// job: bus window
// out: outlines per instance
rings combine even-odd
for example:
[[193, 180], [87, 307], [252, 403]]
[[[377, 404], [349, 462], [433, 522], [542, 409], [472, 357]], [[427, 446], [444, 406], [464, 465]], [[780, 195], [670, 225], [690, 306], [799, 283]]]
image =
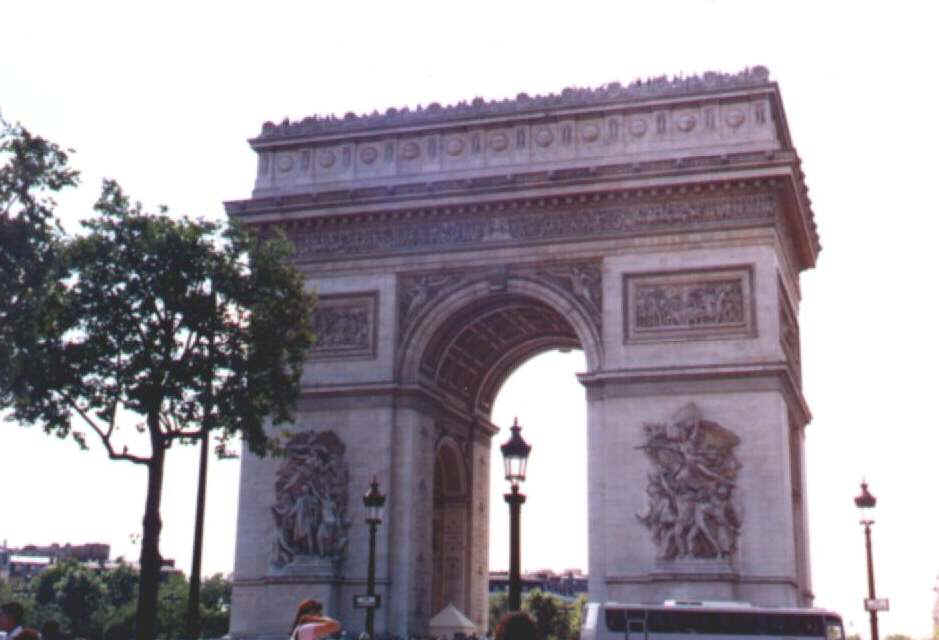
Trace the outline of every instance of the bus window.
[[608, 631], [623, 632], [626, 630], [626, 613], [625, 609], [619, 608], [607, 608], [605, 611], [605, 620]]
[[825, 620], [826, 636], [826, 640], [844, 640], [844, 634], [842, 622], [839, 618], [832, 616], [826, 616]]

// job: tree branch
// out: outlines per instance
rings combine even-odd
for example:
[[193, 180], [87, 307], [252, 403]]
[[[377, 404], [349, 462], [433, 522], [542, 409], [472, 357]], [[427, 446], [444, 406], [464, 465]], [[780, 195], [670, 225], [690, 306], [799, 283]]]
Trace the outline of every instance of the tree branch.
[[167, 435], [167, 439], [199, 439], [206, 435], [204, 431], [200, 429], [199, 431], [178, 431]]
[[125, 446], [122, 452], [117, 452], [113, 447], [110, 441], [110, 428], [107, 433], [101, 429], [74, 400], [70, 395], [57, 391], [99, 437], [104, 445], [110, 459], [119, 460], [126, 460], [136, 464], [149, 465], [152, 459], [127, 453], [127, 447]]

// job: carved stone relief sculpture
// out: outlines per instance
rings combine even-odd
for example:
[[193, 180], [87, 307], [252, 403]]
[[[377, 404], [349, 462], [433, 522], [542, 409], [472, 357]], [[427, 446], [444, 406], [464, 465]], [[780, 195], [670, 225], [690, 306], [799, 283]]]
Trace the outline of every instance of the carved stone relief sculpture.
[[277, 471], [274, 490], [275, 500], [271, 510], [275, 526], [275, 538], [272, 549], [271, 564], [274, 569], [289, 569], [295, 565], [302, 568], [317, 567], [333, 572], [345, 557], [349, 524], [347, 518], [348, 468], [344, 458], [345, 446], [333, 431], [307, 431], [293, 435], [286, 445], [286, 458]]
[[739, 437], [729, 430], [712, 421], [703, 420], [697, 407], [692, 402], [683, 408], [667, 423], [644, 423], [645, 443], [640, 447], [653, 464], [647, 483], [648, 507], [636, 516], [650, 531], [660, 559], [668, 561], [687, 558], [730, 558], [735, 553], [741, 526], [741, 514], [733, 499], [740, 465], [733, 451], [740, 441]]
[[549, 285], [580, 304], [594, 322], [599, 334], [602, 321], [602, 274], [599, 260], [585, 260], [576, 262], [560, 262], [537, 266], [523, 265], [502, 265], [492, 268], [455, 270], [398, 275], [398, 327], [399, 339], [404, 336], [417, 318], [437, 300], [461, 287], [483, 280], [488, 281], [491, 291], [504, 290], [509, 276], [527, 279]]
[[753, 320], [752, 271], [748, 267], [720, 270], [650, 274], [627, 274], [624, 278], [624, 318], [625, 322], [624, 335], [626, 342], [702, 339], [755, 336], [756, 332]]
[[367, 292], [359, 294], [327, 295], [320, 296], [313, 312], [313, 329], [316, 339], [313, 349], [313, 356], [320, 359], [332, 357], [361, 356], [375, 356], [376, 338], [377, 292]]

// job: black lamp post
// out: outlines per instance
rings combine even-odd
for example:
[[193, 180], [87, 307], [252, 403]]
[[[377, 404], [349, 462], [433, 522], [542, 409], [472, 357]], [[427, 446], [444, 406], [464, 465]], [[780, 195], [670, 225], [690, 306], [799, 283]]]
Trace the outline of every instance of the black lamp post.
[[[875, 521], [869, 517], [865, 517], [860, 522], [864, 527], [865, 536], [869, 599], [864, 603], [870, 614], [871, 640], [879, 640], [876, 599], [875, 592], [873, 566], [871, 540], [871, 526]], [[867, 482], [861, 481], [861, 494], [854, 499], [856, 507], [863, 510], [875, 508], [876, 498], [869, 492]]]
[[376, 531], [378, 525], [382, 522], [383, 510], [386, 498], [379, 490], [377, 479], [374, 476], [369, 491], [364, 495], [363, 500], [366, 512], [366, 522], [369, 526], [369, 552], [367, 582], [367, 595], [371, 605], [366, 607], [366, 632], [369, 638], [374, 638], [375, 580]]
[[520, 555], [520, 508], [526, 497], [519, 492], [519, 483], [525, 480], [527, 461], [531, 448], [523, 439], [520, 434], [521, 428], [516, 417], [511, 430], [512, 434], [509, 440], [500, 447], [504, 459], [505, 471], [505, 477], [511, 484], [511, 493], [504, 494], [505, 501], [509, 504], [510, 512], [510, 565], [508, 606], [510, 611], [520, 611], [521, 601]]

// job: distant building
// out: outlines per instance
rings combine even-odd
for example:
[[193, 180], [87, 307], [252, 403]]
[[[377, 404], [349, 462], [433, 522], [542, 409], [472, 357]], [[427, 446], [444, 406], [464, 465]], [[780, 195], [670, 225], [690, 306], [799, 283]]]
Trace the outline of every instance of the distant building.
[[[569, 569], [559, 573], [546, 569], [540, 569], [524, 573], [521, 577], [522, 593], [534, 589], [566, 597], [573, 598], [586, 593], [588, 589], [587, 584], [588, 578], [578, 569]], [[507, 592], [509, 583], [508, 571], [490, 571], [489, 576], [489, 593]]]
[[53, 563], [52, 559], [46, 556], [9, 555], [7, 561], [5, 574], [8, 579], [28, 579], [41, 572]]
[[102, 543], [91, 543], [73, 546], [69, 543], [62, 545], [54, 543], [48, 546], [27, 545], [17, 550], [18, 555], [41, 556], [47, 556], [56, 560], [73, 559], [83, 562], [98, 562], [103, 564], [108, 560], [110, 553], [110, 545]]
[[[123, 557], [113, 562], [109, 560], [110, 545], [102, 543], [92, 543], [77, 545], [54, 543], [48, 546], [26, 545], [20, 548], [11, 548], [4, 542], [0, 549], [0, 578], [9, 579], [28, 579], [41, 572], [48, 567], [65, 560], [75, 560], [93, 571], [106, 571], [115, 569], [123, 564], [139, 570], [139, 562], [124, 562]], [[175, 560], [171, 558], [161, 558], [160, 580], [172, 575], [183, 575], [182, 571], [175, 567]]]
[[63, 560], [72, 559], [95, 568], [104, 568], [108, 560], [110, 552], [110, 546], [102, 543], [93, 543], [74, 546], [68, 543], [61, 545], [54, 543], [48, 546], [40, 546], [29, 544], [19, 548], [11, 548], [5, 541], [0, 549], [0, 577], [7, 579], [27, 579], [39, 573], [49, 566]]

